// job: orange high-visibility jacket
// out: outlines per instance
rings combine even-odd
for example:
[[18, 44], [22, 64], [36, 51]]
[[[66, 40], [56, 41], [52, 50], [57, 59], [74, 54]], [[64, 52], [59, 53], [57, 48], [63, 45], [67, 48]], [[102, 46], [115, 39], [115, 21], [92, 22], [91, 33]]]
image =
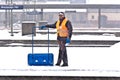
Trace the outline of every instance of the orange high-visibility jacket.
[[58, 35], [61, 37], [67, 37], [68, 35], [68, 30], [66, 26], [66, 24], [68, 20], [65, 18], [62, 22], [60, 26], [59, 23], [60, 25], [60, 20], [58, 20], [56, 24], [57, 34]]

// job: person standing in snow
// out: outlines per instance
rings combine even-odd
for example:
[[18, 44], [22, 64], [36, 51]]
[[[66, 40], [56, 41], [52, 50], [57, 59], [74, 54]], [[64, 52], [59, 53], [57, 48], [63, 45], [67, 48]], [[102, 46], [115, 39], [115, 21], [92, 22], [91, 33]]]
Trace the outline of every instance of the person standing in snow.
[[[67, 53], [66, 44], [68, 43], [69, 44], [71, 40], [72, 34], [72, 30], [73, 30], [71, 22], [66, 18], [64, 12], [59, 12], [59, 20], [57, 21], [53, 24], [48, 24], [44, 26], [41, 26], [41, 29], [43, 29], [47, 27], [48, 28], [56, 28], [57, 30], [57, 39], [59, 46], [59, 53], [57, 63], [54, 65], [59, 66], [65, 67], [63, 66], [68, 66], [68, 62]], [[63, 64], [61, 66], [61, 63], [63, 60]]]

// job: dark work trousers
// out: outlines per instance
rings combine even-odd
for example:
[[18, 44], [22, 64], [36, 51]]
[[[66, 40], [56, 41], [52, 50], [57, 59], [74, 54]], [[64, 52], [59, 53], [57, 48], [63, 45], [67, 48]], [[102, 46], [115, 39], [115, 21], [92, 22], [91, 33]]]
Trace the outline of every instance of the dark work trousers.
[[67, 52], [65, 44], [66, 44], [66, 38], [61, 39], [63, 40], [58, 40], [59, 48], [59, 52], [57, 64], [58, 64], [62, 63], [60, 62], [63, 61], [63, 64], [67, 64], [68, 65]]

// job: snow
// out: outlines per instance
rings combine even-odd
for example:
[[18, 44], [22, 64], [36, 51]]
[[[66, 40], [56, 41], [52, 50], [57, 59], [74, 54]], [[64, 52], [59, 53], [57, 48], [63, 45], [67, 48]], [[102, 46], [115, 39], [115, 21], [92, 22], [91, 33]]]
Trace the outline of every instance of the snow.
[[[111, 34], [105, 34], [101, 35], [97, 36], [99, 35], [73, 35], [71, 40], [109, 40], [107, 41], [112, 40], [118, 40], [119, 42], [120, 38], [120, 37], [115, 37], [115, 35]], [[0, 34], [2, 37], [0, 37], [1, 40], [7, 39], [10, 40], [31, 40], [32, 39], [32, 35], [30, 35], [22, 36], [22, 35], [21, 31], [17, 30], [19, 31], [15, 30], [17, 32], [19, 32], [15, 34], [14, 32], [14, 36], [9, 36], [11, 35], [10, 30], [4, 29], [6, 30], [2, 30], [1, 29]], [[36, 40], [47, 40], [48, 38], [48, 34], [38, 34], [33, 38]], [[56, 35], [58, 34], [49, 34], [49, 39], [52, 40], [56, 40]], [[56, 31], [52, 29], [53, 30], [49, 30], [52, 32]], [[47, 32], [47, 30], [44, 31]], [[4, 37], [3, 35], [4, 33]]]
[[[0, 47], [1, 52], [0, 55], [0, 75], [3, 76], [109, 76], [120, 77], [120, 65], [119, 61], [120, 61], [119, 55], [120, 57], [119, 51], [120, 43], [118, 43], [110, 47], [88, 47], [67, 47], [67, 49], [69, 65], [68, 67], [50, 66], [29, 66], [27, 60], [27, 55], [32, 52], [32, 48], [30, 47]], [[99, 35], [101, 36], [95, 35], [77, 35], [79, 36], [73, 35], [72, 40], [86, 40], [90, 39], [91, 40], [120, 40], [120, 37], [116, 37], [113, 35]], [[10, 36], [10, 34], [8, 30], [1, 30], [0, 33], [0, 40], [22, 40], [31, 39], [31, 35], [27, 36], [21, 36], [21, 32], [14, 34], [14, 36]], [[59, 48], [57, 47], [50, 47], [50, 51], [49, 52], [54, 54], [54, 64], [56, 63], [58, 55], [58, 52]], [[35, 47], [34, 49], [34, 53], [46, 53], [48, 49], [46, 48], [48, 47]], [[33, 38], [37, 39], [47, 39], [47, 34], [45, 35], [37, 34], [36, 37]], [[54, 34], [50, 34], [50, 39], [53, 40], [51, 39], [55, 40], [56, 39], [56, 35]]]

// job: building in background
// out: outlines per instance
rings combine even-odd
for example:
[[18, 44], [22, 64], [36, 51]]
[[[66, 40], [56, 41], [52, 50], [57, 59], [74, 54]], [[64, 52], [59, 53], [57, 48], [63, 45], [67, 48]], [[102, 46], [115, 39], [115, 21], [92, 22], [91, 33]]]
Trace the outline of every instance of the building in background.
[[86, 2], [86, 0], [70, 0], [70, 3], [76, 3], [74, 4], [78, 3], [76, 4], [81, 3], [85, 4]]
[[[41, 9], [34, 7], [30, 9], [29, 8], [20, 10], [13, 10], [12, 13], [12, 21], [13, 27], [15, 23], [15, 25], [17, 28], [16, 24], [18, 24], [22, 22], [23, 21], [34, 21], [38, 22], [44, 20], [49, 22], [47, 23], [52, 23], [56, 21], [58, 19], [57, 15], [58, 11], [62, 11], [63, 10], [63, 13], [64, 11], [66, 15], [73, 23], [74, 28], [93, 28], [91, 29], [95, 28], [98, 28], [99, 24], [102, 28], [120, 28], [120, 15], [119, 17], [120, 13], [120, 9], [108, 9], [110, 10], [105, 9], [101, 9], [101, 14], [99, 18], [99, 13], [98, 9], [86, 9], [88, 8], [82, 9], [84, 8], [76, 9], [64, 9], [64, 10], [58, 9], [45, 9], [43, 10], [43, 14], [41, 14], [41, 10]], [[65, 2], [68, 2], [72, 4], [79, 4], [79, 3], [83, 4], [87, 4], [88, 0], [4, 0], [0, 0], [1, 3], [0, 4], [2, 4], [2, 1], [4, 5], [6, 2], [10, 3], [11, 1], [17, 5], [18, 4], [20, 4], [17, 2], [21, 2], [23, 4], [37, 4], [42, 3], [42, 2], [47, 4], [49, 1], [52, 5], [52, 2], [56, 3], [54, 2], [60, 3], [60, 2], [65, 4]], [[0, 24], [1, 22], [0, 27], [10, 26], [9, 25], [11, 20], [10, 16], [11, 14], [9, 10], [5, 11], [7, 10], [0, 10]], [[31, 12], [35, 11], [40, 14], [34, 14]], [[50, 11], [47, 11], [48, 10]]]

